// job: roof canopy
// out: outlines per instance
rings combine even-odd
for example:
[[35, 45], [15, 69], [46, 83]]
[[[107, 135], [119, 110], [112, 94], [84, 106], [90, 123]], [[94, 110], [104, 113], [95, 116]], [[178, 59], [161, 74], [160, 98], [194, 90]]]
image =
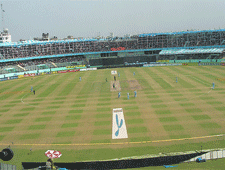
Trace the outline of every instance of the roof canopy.
[[192, 54], [207, 53], [222, 53], [225, 49], [223, 48], [212, 48], [210, 49], [181, 49], [177, 50], [179, 49], [175, 50], [163, 50], [158, 54], [161, 55], [168, 55], [183, 54]]
[[225, 32], [225, 29], [222, 29], [218, 30], [209, 30], [195, 31], [189, 31], [175, 32], [160, 33], [152, 33], [144, 34], [140, 34], [139, 37], [151, 36], [162, 35], [174, 35], [187, 34], [202, 33], [211, 32], [209, 33], [214, 32]]

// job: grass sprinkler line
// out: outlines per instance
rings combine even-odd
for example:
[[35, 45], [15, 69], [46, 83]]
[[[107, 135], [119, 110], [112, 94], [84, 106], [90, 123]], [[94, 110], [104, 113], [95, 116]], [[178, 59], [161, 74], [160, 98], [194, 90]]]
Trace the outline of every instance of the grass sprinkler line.
[[[225, 134], [218, 134], [220, 135], [203, 136], [187, 138], [175, 139], [160, 140], [152, 141], [148, 141], [132, 142], [128, 142], [112, 143], [85, 143], [81, 144], [83, 143], [67, 144], [14, 144], [12, 145], [19, 146], [32, 146], [30, 145], [35, 146], [89, 146], [106, 145], [121, 145], [134, 144], [138, 144], [155, 143], [168, 142], [179, 141], [190, 140], [201, 139], [217, 137], [221, 137], [225, 136]], [[1, 144], [0, 142], [0, 145], [10, 145], [8, 144]]]

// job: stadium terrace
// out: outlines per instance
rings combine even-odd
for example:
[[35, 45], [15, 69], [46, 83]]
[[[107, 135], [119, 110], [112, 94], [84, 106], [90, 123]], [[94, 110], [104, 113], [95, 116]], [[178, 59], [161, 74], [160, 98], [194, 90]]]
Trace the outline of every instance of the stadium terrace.
[[[40, 39], [18, 42], [9, 42], [0, 44], [0, 66], [9, 65], [18, 65], [17, 69], [27, 66], [31, 61], [37, 65], [49, 63], [49, 67], [57, 67], [51, 63], [60, 62], [73, 62], [77, 64], [95, 66], [142, 62], [157, 62], [170, 60], [170, 62], [182, 62], [179, 60], [190, 60], [197, 59], [206, 60], [212, 62], [215, 58], [215, 62], [220, 62], [224, 55], [225, 43], [225, 29], [218, 30], [190, 31], [183, 32], [161, 33], [156, 33], [144, 34], [122, 37], [116, 37], [112, 36], [104, 39], [97, 38], [89, 39], [76, 39], [54, 40], [49, 40], [48, 37], [44, 39], [49, 41], [40, 41]], [[20, 71], [26, 70], [30, 70], [31, 68], [24, 68]]]

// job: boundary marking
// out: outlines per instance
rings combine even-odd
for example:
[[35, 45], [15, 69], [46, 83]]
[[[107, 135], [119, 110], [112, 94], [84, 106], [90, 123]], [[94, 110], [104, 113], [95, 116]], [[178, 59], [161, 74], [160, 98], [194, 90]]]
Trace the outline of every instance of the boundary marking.
[[[179, 141], [189, 140], [202, 139], [207, 138], [220, 137], [225, 136], [225, 134], [222, 134], [218, 135], [207, 136], [193, 137], [189, 138], [173, 139], [159, 140], [153, 141], [149, 141], [133, 142], [129, 142], [113, 143], [87, 143], [81, 144], [83, 143], [67, 144], [14, 144], [12, 145], [19, 146], [31, 146], [29, 145], [38, 146], [55, 146], [59, 145], [63, 146], [67, 145], [68, 146], [87, 146], [104, 145], [116, 145], [133, 144], [137, 144], [154, 143], [166, 142]], [[0, 142], [0, 145], [10, 145], [8, 144], [1, 144]]]
[[33, 106], [37, 106], [35, 105], [28, 104], [23, 101], [23, 98], [29, 94], [31, 93], [28, 93], [26, 94], [21, 98], [21, 102], [26, 105]]

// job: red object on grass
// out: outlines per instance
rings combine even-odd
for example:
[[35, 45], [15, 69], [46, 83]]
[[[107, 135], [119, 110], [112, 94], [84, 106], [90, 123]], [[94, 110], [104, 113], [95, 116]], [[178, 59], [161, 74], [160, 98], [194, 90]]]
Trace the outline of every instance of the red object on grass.
[[50, 158], [53, 159], [54, 158], [58, 158], [62, 155], [60, 151], [49, 150], [45, 152], [45, 155]]

